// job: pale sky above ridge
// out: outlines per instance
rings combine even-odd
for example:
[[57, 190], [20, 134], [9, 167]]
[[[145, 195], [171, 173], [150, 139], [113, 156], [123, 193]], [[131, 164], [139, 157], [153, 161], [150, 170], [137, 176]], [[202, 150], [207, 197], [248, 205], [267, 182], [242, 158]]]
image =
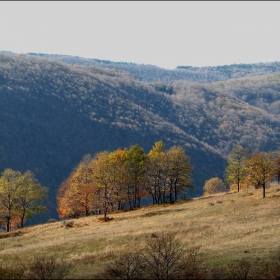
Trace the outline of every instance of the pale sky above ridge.
[[39, 53], [71, 55], [90, 58], [155, 65], [167, 69], [173, 69], [180, 65], [197, 66], [213, 66], [244, 63], [251, 63], [280, 61], [280, 1], [150, 1], [26, 1], [0, 1], [0, 51], [10, 51], [18, 53], [34, 52]]

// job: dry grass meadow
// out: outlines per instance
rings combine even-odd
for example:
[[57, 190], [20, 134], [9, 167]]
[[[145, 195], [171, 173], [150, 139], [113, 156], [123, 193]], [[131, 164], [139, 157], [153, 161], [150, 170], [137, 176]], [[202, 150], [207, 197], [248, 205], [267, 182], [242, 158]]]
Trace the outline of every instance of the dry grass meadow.
[[271, 185], [267, 190], [267, 197], [263, 199], [261, 189], [256, 190], [252, 188], [247, 191], [222, 193], [210, 196], [181, 201], [171, 205], [169, 204], [142, 207], [136, 210], [109, 214], [111, 221], [103, 222], [100, 216], [91, 216], [78, 219], [68, 220], [73, 222], [73, 227], [66, 227], [64, 221], [60, 221], [28, 227], [7, 233], [0, 233], [0, 264], [5, 265], [26, 265], [34, 260], [35, 256], [50, 255], [66, 262], [70, 262], [74, 265], [69, 278], [76, 279], [98, 278], [105, 268], [123, 252], [141, 250], [148, 239], [163, 232], [172, 232], [185, 245], [186, 249], [194, 247], [200, 247], [199, 252], [202, 259], [209, 267], [218, 264], [226, 264], [245, 256], [253, 262], [260, 258], [268, 256], [279, 245], [280, 227], [280, 185]]

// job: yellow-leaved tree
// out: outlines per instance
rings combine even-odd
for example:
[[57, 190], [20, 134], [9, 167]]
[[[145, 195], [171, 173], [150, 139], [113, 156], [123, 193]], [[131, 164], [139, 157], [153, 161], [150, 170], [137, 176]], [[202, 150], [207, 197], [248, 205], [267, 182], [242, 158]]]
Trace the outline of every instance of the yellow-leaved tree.
[[5, 227], [8, 233], [11, 229], [12, 225], [18, 225], [19, 227], [23, 227], [26, 218], [32, 218], [36, 214], [43, 212], [47, 209], [45, 206], [39, 204], [39, 202], [45, 200], [47, 197], [47, 193], [48, 189], [40, 184], [35, 177], [35, 175], [29, 170], [22, 174], [20, 171], [16, 171], [8, 168], [4, 170], [0, 178], [0, 220]]
[[204, 192], [204, 196], [205, 196], [222, 192], [225, 192], [226, 190], [226, 186], [223, 181], [219, 178], [217, 176], [206, 181], [204, 186], [203, 188]]
[[266, 192], [267, 183], [273, 180], [276, 176], [276, 170], [277, 168], [275, 160], [275, 154], [271, 152], [254, 152], [246, 162], [245, 164], [246, 168], [246, 174], [248, 182], [256, 188], [262, 188], [263, 190], [263, 198], [265, 198]]
[[191, 183], [191, 174], [192, 168], [189, 157], [185, 153], [183, 147], [179, 146], [173, 146], [166, 152], [167, 158], [167, 174], [169, 194], [169, 203], [177, 200], [179, 195], [182, 194], [184, 195], [188, 189], [192, 189], [195, 187]]
[[247, 184], [248, 183], [244, 182], [246, 169], [245, 166], [245, 162], [248, 157], [248, 148], [244, 148], [240, 145], [236, 145], [232, 150], [228, 156], [228, 166], [226, 167], [225, 174], [226, 182], [231, 185], [231, 189], [236, 188], [238, 192], [242, 187], [247, 188]]
[[167, 157], [165, 152], [163, 150], [165, 144], [161, 141], [156, 142], [147, 156], [145, 176], [146, 182], [146, 186], [148, 194], [152, 197], [153, 204], [156, 204], [165, 202], [167, 197], [167, 187], [168, 189], [167, 182]]

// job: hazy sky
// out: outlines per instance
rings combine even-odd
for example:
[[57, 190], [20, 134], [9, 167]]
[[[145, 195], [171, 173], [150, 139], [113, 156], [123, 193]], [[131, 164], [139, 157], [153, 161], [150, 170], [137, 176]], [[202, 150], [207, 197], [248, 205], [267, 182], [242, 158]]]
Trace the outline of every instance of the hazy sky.
[[132, 62], [143, 64], [149, 64], [173, 70], [177, 65], [202, 66], [213, 66], [238, 63], [252, 63], [280, 61], [280, 1], [274, 1], [157, 1], [60, 1], [0, 1], [0, 50], [12, 51], [18, 53], [37, 52], [51, 54], [62, 54], [115, 61]]

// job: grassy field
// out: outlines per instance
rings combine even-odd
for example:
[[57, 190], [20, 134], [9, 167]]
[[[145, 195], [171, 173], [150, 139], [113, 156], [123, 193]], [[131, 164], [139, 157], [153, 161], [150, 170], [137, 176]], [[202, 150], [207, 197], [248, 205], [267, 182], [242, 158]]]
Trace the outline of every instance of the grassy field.
[[61, 221], [28, 227], [23, 229], [15, 230], [9, 233], [0, 233], [0, 264], [5, 265], [22, 266], [32, 262], [36, 256], [52, 255], [59, 259], [74, 264], [70, 277], [84, 279], [98, 277], [110, 263], [116, 259], [122, 252], [140, 250], [152, 236], [158, 235], [163, 232], [172, 232], [184, 244], [185, 248], [200, 247], [199, 253], [205, 264], [209, 267], [219, 264], [227, 264], [244, 256], [254, 262], [269, 256], [279, 244], [280, 228], [280, 185], [272, 185], [267, 188], [267, 197], [262, 199], [262, 190], [249, 189], [248, 191], [222, 193], [210, 196], [181, 201], [171, 205], [170, 204], [147, 206], [136, 210], [109, 214], [110, 221], [104, 222], [101, 216], [92, 216], [66, 221], [73, 222], [73, 227], [66, 227], [65, 221]]

